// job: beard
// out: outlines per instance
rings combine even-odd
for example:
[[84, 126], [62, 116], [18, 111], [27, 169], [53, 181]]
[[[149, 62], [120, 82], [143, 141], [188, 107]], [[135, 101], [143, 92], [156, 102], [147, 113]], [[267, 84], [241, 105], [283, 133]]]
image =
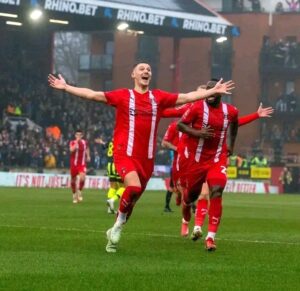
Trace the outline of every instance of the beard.
[[221, 98], [221, 96], [216, 96], [215, 98], [214, 96], [213, 99], [209, 99], [213, 97], [209, 97], [208, 99], [207, 97], [206, 102], [211, 106], [216, 107], [220, 104]]

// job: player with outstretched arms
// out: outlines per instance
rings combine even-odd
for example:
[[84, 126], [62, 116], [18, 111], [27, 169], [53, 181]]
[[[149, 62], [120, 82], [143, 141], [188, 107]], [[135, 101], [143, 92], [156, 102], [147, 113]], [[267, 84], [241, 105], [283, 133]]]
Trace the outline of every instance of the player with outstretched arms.
[[114, 131], [114, 160], [117, 171], [124, 182], [125, 186], [125, 190], [122, 196], [116, 220], [114, 224], [107, 232], [107, 236], [108, 242], [106, 248], [106, 252], [116, 252], [117, 246], [119, 242], [124, 224], [129, 218], [135, 204], [145, 189], [148, 181], [151, 177], [154, 165], [154, 155], [156, 144], [157, 127], [162, 115], [162, 111], [167, 108], [182, 104], [193, 102], [217, 94], [229, 94], [234, 87], [233, 81], [222, 82], [222, 78], [214, 87], [208, 90], [200, 90], [187, 93], [179, 93], [173, 94], [157, 89], [149, 90], [149, 86], [152, 74], [151, 68], [148, 63], [137, 63], [133, 68], [131, 75], [134, 82], [134, 89], [119, 89], [109, 92], [95, 91], [90, 89], [71, 86], [64, 80], [62, 76], [56, 77], [50, 74], [48, 78], [50, 86], [57, 89], [64, 90], [69, 93], [89, 100], [106, 103], [116, 108], [116, 123]]

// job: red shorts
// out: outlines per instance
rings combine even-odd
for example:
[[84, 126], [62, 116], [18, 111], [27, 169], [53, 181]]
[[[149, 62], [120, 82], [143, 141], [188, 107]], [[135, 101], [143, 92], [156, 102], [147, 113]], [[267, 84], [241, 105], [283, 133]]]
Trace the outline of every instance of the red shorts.
[[183, 163], [183, 168], [180, 174], [180, 182], [182, 186], [188, 190], [188, 192], [201, 191], [202, 185], [205, 182], [207, 182], [209, 187], [220, 186], [221, 188], [225, 188], [227, 181], [226, 168], [226, 161], [221, 161], [217, 163], [213, 163], [209, 162], [205, 163], [199, 163], [188, 161], [190, 162]]
[[74, 177], [81, 173], [84, 173], [85, 175], [86, 171], [86, 165], [83, 165], [79, 166], [71, 166], [70, 171], [72, 177]]
[[172, 165], [172, 177], [174, 186], [176, 189], [176, 186], [178, 182], [180, 173], [179, 170], [179, 157], [177, 154], [174, 158]]
[[125, 176], [130, 172], [134, 171], [138, 174], [141, 184], [142, 188], [145, 189], [148, 182], [152, 175], [152, 174], [154, 167], [154, 161], [155, 160], [151, 159], [152, 160], [139, 158], [124, 156], [119, 156], [115, 155], [114, 157], [114, 161], [116, 169], [118, 173], [124, 182], [124, 180]]

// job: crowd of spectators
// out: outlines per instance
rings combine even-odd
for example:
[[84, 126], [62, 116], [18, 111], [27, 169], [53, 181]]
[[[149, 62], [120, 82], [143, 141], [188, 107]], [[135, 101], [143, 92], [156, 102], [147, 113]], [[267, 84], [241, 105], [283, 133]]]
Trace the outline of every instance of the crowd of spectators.
[[[233, 0], [232, 3], [232, 12], [238, 12], [236, 13], [247, 12], [265, 12], [265, 11], [269, 12], [268, 10], [269, 8], [262, 7], [261, 1], [259, 0]], [[300, 12], [300, 0], [281, 0], [283, 1], [278, 1], [275, 6], [273, 11], [276, 13], [291, 13]]]
[[[34, 69], [34, 65], [22, 58], [22, 54], [14, 54], [20, 57], [8, 58], [3, 58], [0, 79], [0, 168], [9, 169], [13, 167], [21, 167], [41, 169], [48, 168], [69, 168], [69, 141], [73, 139], [75, 130], [79, 128], [85, 132], [85, 139], [89, 142], [91, 157], [89, 168], [102, 169], [106, 167], [107, 160], [105, 143], [111, 140], [114, 126], [114, 111], [112, 107], [83, 100], [74, 97], [64, 92], [51, 89], [47, 83], [47, 72], [40, 72]], [[158, 150], [158, 162], [169, 163], [166, 151]], [[36, 126], [31, 128], [24, 120], [31, 120]], [[4, 55], [10, 54], [5, 50]], [[14, 119], [14, 126], [10, 120]], [[99, 139], [105, 142], [98, 143]]]
[[297, 112], [298, 108], [298, 102], [299, 98], [294, 91], [288, 94], [282, 93], [277, 99], [275, 104], [275, 108], [276, 112], [285, 113], [293, 113]]
[[300, 68], [300, 42], [293, 40], [286, 40], [280, 39], [279, 41], [272, 43], [269, 39], [265, 39], [261, 52], [261, 64], [262, 68], [267, 67], [277, 68], [279, 69], [286, 68], [290, 68], [295, 69]]

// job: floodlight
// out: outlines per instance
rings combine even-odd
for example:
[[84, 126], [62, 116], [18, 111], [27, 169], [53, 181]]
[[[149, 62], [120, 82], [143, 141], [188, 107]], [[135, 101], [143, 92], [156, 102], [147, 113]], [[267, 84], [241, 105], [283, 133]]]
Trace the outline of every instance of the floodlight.
[[22, 26], [22, 23], [20, 22], [10, 21], [6, 21], [7, 26], [8, 25], [17, 26]]
[[123, 31], [127, 29], [129, 26], [129, 24], [125, 22], [121, 22], [123, 23], [118, 24], [117, 28], [119, 31]]
[[218, 37], [216, 40], [217, 43], [222, 43], [226, 41], [227, 41], [227, 37], [225, 36], [220, 36], [222, 37]]
[[18, 18], [18, 15], [16, 14], [4, 13], [0, 12], [0, 16], [3, 17], [14, 18]]
[[42, 10], [38, 9], [40, 8], [35, 8], [35, 9], [31, 11], [30, 16], [30, 17], [33, 21], [37, 21], [38, 20], [42, 17], [43, 13]]

